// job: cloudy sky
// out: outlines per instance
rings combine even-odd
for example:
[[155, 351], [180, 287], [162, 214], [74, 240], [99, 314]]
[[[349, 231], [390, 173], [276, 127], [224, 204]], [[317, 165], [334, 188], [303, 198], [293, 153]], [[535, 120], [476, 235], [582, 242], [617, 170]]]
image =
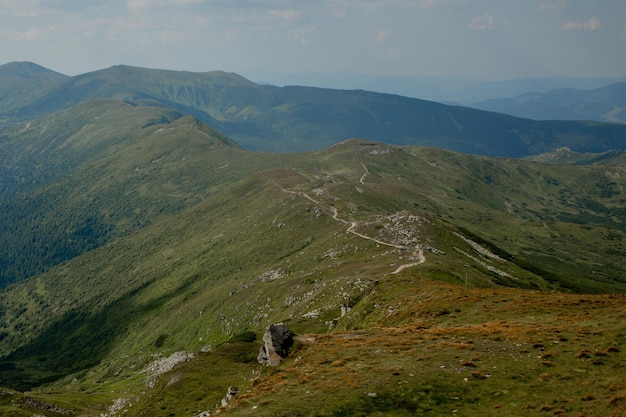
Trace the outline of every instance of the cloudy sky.
[[105, 0], [0, 0], [0, 62], [31, 61], [68, 75], [74, 75], [119, 64], [179, 70], [202, 71], [217, 69], [242, 73], [258, 70], [290, 73], [343, 71], [374, 75], [423, 77], [432, 76], [477, 78], [495, 80], [543, 76], [626, 77], [626, 0]]

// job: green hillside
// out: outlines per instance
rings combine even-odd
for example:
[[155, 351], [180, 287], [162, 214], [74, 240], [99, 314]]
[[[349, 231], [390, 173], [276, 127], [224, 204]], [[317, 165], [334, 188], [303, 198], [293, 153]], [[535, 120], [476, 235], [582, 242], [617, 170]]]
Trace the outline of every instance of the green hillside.
[[28, 102], [20, 100], [18, 108], [9, 98], [0, 99], [0, 113], [11, 117], [12, 121], [27, 121], [69, 108], [87, 100], [100, 99], [114, 99], [136, 104], [164, 106], [199, 119], [227, 135], [247, 150], [290, 152], [319, 150], [349, 138], [360, 138], [401, 145], [433, 146], [467, 153], [496, 156], [519, 157], [552, 151], [565, 145], [578, 152], [599, 152], [625, 149], [626, 126], [595, 122], [551, 121], [540, 122], [494, 113], [394, 95], [375, 93], [360, 90], [348, 91], [294, 86], [278, 87], [255, 84], [235, 74], [216, 71], [201, 73], [148, 69], [120, 65], [60, 80], [52, 87], [31, 88]]
[[14, 62], [9, 64], [0, 65], [0, 104], [0, 126], [6, 123], [11, 124], [16, 111], [24, 106], [28, 105], [34, 100], [38, 99], [42, 94], [46, 94], [60, 82], [67, 77], [32, 63], [26, 62]]
[[[577, 397], [615, 394], [616, 400], [593, 404], [599, 410], [621, 409], [618, 373], [623, 350], [623, 298], [562, 293], [624, 293], [623, 166], [563, 166], [465, 155], [431, 148], [398, 147], [363, 141], [348, 141], [317, 153], [286, 155], [248, 153], [212, 140], [210, 146], [191, 147], [198, 164], [182, 162], [182, 154], [172, 155], [172, 169], [151, 168], [155, 155], [147, 151], [155, 136], [146, 136], [101, 165], [109, 167], [119, 158], [131, 169], [141, 159], [162, 180], [177, 171], [179, 180], [160, 189], [149, 175], [141, 176], [134, 187], [155, 197], [140, 206], [162, 213], [134, 233], [120, 237], [1, 292], [0, 384], [32, 394], [4, 394], [4, 408], [25, 416], [53, 404], [81, 415], [99, 415], [116, 401], [131, 415], [192, 415], [214, 408], [230, 384], [240, 385], [243, 394], [226, 414], [245, 415], [255, 406], [266, 410], [265, 415], [284, 415], [285, 410], [302, 415], [345, 415], [351, 409], [400, 415], [459, 407], [475, 412], [488, 404], [494, 415], [516, 414], [525, 406], [558, 410], [565, 388]], [[285, 322], [302, 336], [292, 361], [270, 371], [255, 363], [260, 334], [269, 323]], [[493, 365], [512, 375], [521, 372], [509, 358], [542, 356], [538, 344], [547, 345], [545, 357], [516, 380], [477, 382], [496, 374]], [[190, 359], [159, 378], [147, 371], [160, 358], [181, 357]], [[181, 199], [189, 186], [205, 183], [186, 206], [169, 209], [167, 196], [176, 188]], [[192, 118], [181, 118], [168, 124], [151, 126], [152, 133], [181, 122], [190, 138], [198, 128]], [[577, 352], [596, 348], [605, 355], [590, 367], [575, 357]], [[535, 380], [556, 387], [547, 401], [529, 398], [529, 392], [545, 393]], [[555, 346], [556, 330], [571, 343]], [[572, 389], [589, 378], [599, 386]], [[578, 400], [567, 407], [582, 411], [587, 402]], [[456, 369], [443, 374], [433, 371], [457, 363]], [[414, 364], [415, 356], [427, 361], [427, 368]], [[341, 305], [352, 307], [346, 317], [340, 315]], [[574, 320], [587, 311], [585, 321]], [[410, 374], [425, 377], [408, 381]], [[179, 153], [190, 145], [174, 147]], [[145, 152], [130, 152], [141, 145]]]
[[[167, 109], [155, 107], [135, 107], [116, 101], [96, 101], [86, 103], [50, 117], [29, 122], [4, 131], [0, 136], [0, 266], [0, 286], [19, 280], [99, 246], [113, 238], [133, 232], [161, 216], [177, 212], [202, 198], [208, 187], [233, 178], [226, 170], [220, 170], [222, 153], [239, 152], [238, 146], [214, 130], [192, 118]], [[185, 165], [187, 176], [180, 176], [180, 166]], [[198, 157], [211, 152], [213, 160]], [[234, 176], [245, 175], [246, 167]]]
[[[289, 163], [310, 164], [311, 156], [268, 154], [244, 152], [229, 139], [190, 116], [157, 106], [134, 106], [120, 101], [96, 100], [78, 105], [60, 113], [5, 129], [0, 139], [0, 205], [0, 266], [0, 286], [38, 274], [53, 266], [143, 228], [160, 218], [175, 214], [211, 196], [214, 187], [240, 179], [260, 170]], [[508, 230], [520, 227], [519, 220], [512, 221], [505, 216], [513, 213], [517, 218], [554, 223], [557, 235], [567, 233], [558, 229], [561, 221], [581, 227], [600, 226], [621, 230], [624, 219], [618, 166], [614, 175], [600, 168], [577, 169], [569, 173], [569, 167], [541, 166], [526, 163], [517, 168], [515, 160], [495, 160], [451, 154], [432, 149], [436, 159], [446, 160], [444, 169], [439, 169], [403, 152], [383, 160], [387, 165], [377, 168], [378, 160], [372, 161], [372, 177], [378, 168], [406, 180], [392, 186], [406, 195], [423, 194], [428, 198], [413, 201], [406, 207], [426, 209], [465, 228], [496, 236], [498, 229]], [[342, 148], [336, 146], [329, 157], [339, 168], [354, 163], [351, 155], [335, 155]], [[557, 253], [546, 266], [551, 270], [567, 271], [558, 262], [571, 256]], [[524, 252], [520, 240], [539, 239], [532, 232], [528, 239], [517, 236], [513, 243], [502, 242]], [[484, 212], [486, 205], [493, 213]]]
[[619, 151], [615, 150], [598, 153], [583, 152], [576, 152], [567, 147], [561, 147], [552, 152], [530, 156], [523, 159], [542, 163], [580, 165], [603, 165], [618, 166], [626, 163], [626, 151]]
[[[258, 86], [236, 75], [218, 72], [201, 74], [117, 67], [75, 77], [64, 77], [32, 65], [0, 66], [0, 79], [13, 71], [32, 74], [31, 95], [11, 108], [5, 96], [0, 102], [5, 119], [0, 135], [0, 385], [0, 416], [199, 416], [208, 414], [281, 416], [414, 415], [587, 415], [622, 416], [626, 412], [625, 359], [625, 169], [620, 126], [542, 123], [374, 93]], [[362, 139], [323, 139], [352, 132], [355, 127], [397, 138], [437, 126], [437, 145], [487, 149], [555, 150], [526, 160], [471, 155], [434, 147], [412, 146], [413, 139], [398, 139], [402, 146]], [[255, 360], [268, 324], [285, 322], [298, 336], [288, 358], [275, 368], [261, 365]], [[221, 130], [262, 142], [273, 136], [276, 150], [285, 139], [295, 148], [312, 139], [319, 150], [287, 154], [245, 150]], [[224, 406], [220, 404], [229, 387], [238, 387], [237, 395]], [[591, 131], [602, 135], [601, 146], [590, 146]], [[502, 128], [512, 136], [491, 135]]]

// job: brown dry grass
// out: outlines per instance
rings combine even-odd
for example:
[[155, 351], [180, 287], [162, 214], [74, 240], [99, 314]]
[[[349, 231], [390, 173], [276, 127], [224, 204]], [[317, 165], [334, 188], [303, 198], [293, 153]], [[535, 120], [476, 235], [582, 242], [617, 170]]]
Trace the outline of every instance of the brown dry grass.
[[[433, 386], [441, 384], [450, 390], [449, 398], [456, 398], [454, 408], [470, 415], [478, 410], [485, 415], [592, 415], [622, 416], [626, 408], [626, 393], [622, 381], [626, 380], [626, 359], [623, 353], [626, 341], [626, 304], [623, 296], [605, 295], [579, 295], [534, 292], [512, 289], [475, 289], [434, 281], [405, 279], [403, 286], [381, 281], [369, 302], [383, 309], [392, 304], [396, 308], [381, 319], [379, 325], [366, 329], [350, 330], [346, 327], [333, 333], [304, 336], [308, 342], [300, 344], [294, 358], [281, 365], [280, 370], [266, 370], [259, 383], [245, 398], [247, 404], [261, 403], [268, 394], [281, 401], [286, 410], [300, 406], [304, 416], [312, 413], [305, 404], [292, 399], [304, 397], [325, 403], [315, 412], [321, 415], [331, 415], [347, 401], [362, 401], [367, 393], [405, 391], [429, 395]], [[233, 415], [246, 415], [245, 410], [235, 407], [227, 412]], [[323, 402], [318, 393], [325, 393], [334, 399]], [[271, 407], [267, 407], [267, 415], [275, 415]], [[434, 314], [447, 310], [450, 314]]]

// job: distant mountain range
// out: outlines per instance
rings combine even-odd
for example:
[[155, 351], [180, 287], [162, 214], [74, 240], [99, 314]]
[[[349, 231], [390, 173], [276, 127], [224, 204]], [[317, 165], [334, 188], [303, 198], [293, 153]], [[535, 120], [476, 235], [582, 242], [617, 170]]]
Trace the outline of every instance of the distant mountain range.
[[240, 74], [259, 83], [281, 86], [295, 85], [341, 89], [358, 89], [399, 95], [450, 104], [467, 106], [490, 99], [499, 99], [505, 97], [512, 97], [529, 92], [544, 93], [554, 89], [571, 88], [586, 90], [626, 81], [626, 77], [604, 77], [600, 78], [578, 77], [538, 77], [490, 81], [470, 78], [395, 76], [378, 76], [347, 72], [328, 72], [284, 73], [273, 71], [255, 71], [251, 70]]
[[276, 87], [256, 84], [235, 74], [220, 72], [194, 73], [119, 66], [71, 77], [65, 77], [30, 63], [13, 63], [0, 66], [0, 90], [5, 92], [0, 99], [0, 120], [9, 123], [23, 122], [71, 107], [81, 102], [94, 99], [116, 99], [135, 105], [154, 105], [165, 106], [195, 117], [224, 133], [246, 149], [253, 150], [292, 152], [321, 149], [348, 138], [359, 138], [380, 141], [392, 144], [434, 146], [462, 152], [496, 156], [519, 157], [552, 151], [565, 145], [578, 152], [598, 152], [626, 148], [626, 126], [586, 122], [536, 121], [394, 95], [355, 90], [337, 90], [306, 87]]
[[618, 83], [590, 90], [566, 89], [557, 89], [542, 93], [527, 93], [511, 98], [492, 99], [473, 104], [470, 106], [479, 109], [509, 114], [514, 116], [539, 120], [591, 120], [615, 123], [626, 123], [626, 83]]

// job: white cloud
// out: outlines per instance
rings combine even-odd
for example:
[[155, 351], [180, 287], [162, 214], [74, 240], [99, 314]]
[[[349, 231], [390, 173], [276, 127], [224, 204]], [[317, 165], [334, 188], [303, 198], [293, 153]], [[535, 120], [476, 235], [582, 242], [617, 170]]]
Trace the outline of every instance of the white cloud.
[[377, 12], [382, 8], [389, 6], [389, 0], [358, 1], [349, 0], [342, 3], [345, 9], [349, 12], [354, 12], [358, 14], [365, 15], [369, 15], [373, 14]]
[[537, 9], [540, 12], [554, 12], [565, 11], [569, 9], [570, 7], [568, 0], [552, 0], [548, 1], [545, 1], [540, 4]]
[[154, 1], [148, 0], [131, 0], [127, 1], [127, 8], [130, 10], [143, 10], [148, 9], [152, 7], [154, 7]]
[[422, 7], [429, 8], [434, 7], [436, 0], [419, 0], [418, 4]]
[[470, 1], [468, 0], [418, 0], [417, 2], [418, 6], [422, 7], [423, 8], [432, 8], [436, 6], [450, 4], [457, 4], [466, 3]]
[[[502, 2], [495, 0], [120, 0], [98, 2], [91, 0], [0, 0], [0, 58], [9, 60], [31, 59], [65, 73], [75, 73], [121, 63], [144, 66], [194, 70], [211, 68], [240, 71], [256, 68], [277, 68], [288, 71], [323, 71], [344, 70], [395, 73], [451, 74], [460, 72], [482, 77], [487, 73], [501, 78], [546, 73], [562, 75], [595, 71], [607, 74], [622, 73], [626, 70], [626, 57], [618, 49], [626, 44], [626, 23], [618, 17], [624, 15], [626, 0], [607, 0], [607, 8], [601, 8], [581, 0], [534, 0]], [[581, 66], [566, 52], [580, 48], [578, 36], [551, 36], [555, 28], [563, 32], [613, 36], [613, 43], [600, 36], [588, 36], [585, 42], [598, 56], [598, 66]], [[485, 51], [498, 51], [483, 61], [473, 61], [474, 42], [480, 42]], [[520, 45], [535, 45], [522, 51], [504, 48], [510, 40]], [[515, 68], [515, 54], [526, 54], [518, 60], [530, 64]], [[467, 36], [469, 31], [482, 35], [499, 33], [504, 36]], [[466, 69], [454, 63], [474, 62]], [[481, 68], [489, 60], [502, 63]]]
[[595, 17], [591, 17], [588, 21], [584, 22], [578, 22], [570, 21], [564, 24], [563, 29], [568, 30], [581, 30], [594, 31], [599, 29], [601, 25], [599, 20]]
[[342, 15], [353, 15], [370, 16], [380, 12], [386, 9], [395, 8], [399, 8], [412, 9], [416, 7], [431, 7], [443, 0], [357, 0], [330, 0], [327, 6], [331, 6], [331, 13], [337, 13], [339, 10]]
[[203, 0], [127, 0], [126, 4], [128, 9], [134, 11], [144, 10], [157, 8], [171, 6], [183, 6], [195, 4], [200, 4]]
[[342, 19], [347, 17], [348, 15], [347, 11], [344, 9], [335, 8], [331, 8], [327, 13], [328, 16], [333, 19]]
[[489, 31], [493, 30], [494, 20], [492, 15], [488, 14], [480, 14], [475, 16], [468, 22], [468, 26], [470, 29], [482, 31]]
[[316, 29], [313, 25], [309, 27], [305, 27], [292, 30], [288, 34], [289, 39], [297, 41], [301, 47], [306, 47], [308, 44], [308, 36], [316, 31]]
[[0, 40], [5, 40], [13, 42], [27, 42], [35, 40], [40, 37], [40, 32], [36, 29], [32, 28], [25, 31], [12, 31], [6, 30], [0, 31]]
[[22, 2], [11, 0], [0, 0], [0, 17], [5, 18], [15, 18], [22, 19], [20, 18], [33, 19], [49, 15], [50, 13], [46, 8], [42, 7], [34, 0], [26, 0]]
[[297, 10], [270, 10], [266, 13], [273, 17], [277, 17], [283, 20], [288, 21], [293, 21], [297, 20], [300, 16], [301, 12]]
[[174, 31], [165, 31], [161, 32], [159, 38], [162, 44], [179, 44], [189, 42], [192, 38], [188, 32], [182, 30]]

